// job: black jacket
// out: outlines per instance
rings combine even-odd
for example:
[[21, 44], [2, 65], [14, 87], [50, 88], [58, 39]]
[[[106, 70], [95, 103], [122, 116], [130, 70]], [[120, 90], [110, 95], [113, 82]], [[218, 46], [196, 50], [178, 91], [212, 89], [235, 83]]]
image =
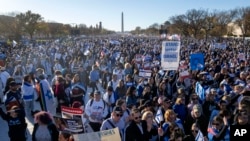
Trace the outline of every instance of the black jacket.
[[130, 124], [126, 129], [125, 134], [125, 140], [128, 141], [150, 141], [148, 140], [152, 138], [152, 136], [157, 135], [157, 128], [152, 128], [150, 132], [147, 131], [147, 125], [146, 121], [142, 120], [141, 123], [141, 124], [143, 131], [143, 135], [141, 132], [139, 128], [135, 122], [133, 120]]
[[200, 117], [196, 118], [193, 117], [191, 113], [187, 116], [187, 117], [184, 123], [184, 128], [186, 135], [189, 135], [193, 134], [191, 132], [191, 128], [193, 123], [197, 123], [200, 127], [200, 129], [204, 136], [208, 135], [207, 134], [208, 122], [208, 120], [205, 115], [202, 114]]

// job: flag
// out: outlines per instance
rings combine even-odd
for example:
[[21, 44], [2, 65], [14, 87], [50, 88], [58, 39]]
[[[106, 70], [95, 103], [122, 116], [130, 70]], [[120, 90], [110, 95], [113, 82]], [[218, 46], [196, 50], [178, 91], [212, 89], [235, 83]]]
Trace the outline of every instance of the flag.
[[17, 43], [14, 39], [12, 42], [13, 47], [14, 47], [18, 44]]
[[[160, 107], [157, 111], [155, 118], [155, 120], [159, 125], [163, 120], [164, 122], [164, 116]], [[158, 103], [162, 103], [163, 101], [162, 97], [161, 99], [160, 97], [158, 100]]]
[[199, 130], [195, 139], [195, 141], [204, 141], [204, 137], [201, 131]]

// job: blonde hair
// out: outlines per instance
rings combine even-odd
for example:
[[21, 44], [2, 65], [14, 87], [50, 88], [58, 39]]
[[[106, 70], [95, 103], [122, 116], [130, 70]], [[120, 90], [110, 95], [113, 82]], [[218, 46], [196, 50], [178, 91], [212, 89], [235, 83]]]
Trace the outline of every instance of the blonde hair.
[[153, 116], [153, 113], [150, 111], [145, 111], [142, 116], [142, 120], [146, 120], [148, 118], [146, 117], [150, 115]]
[[182, 98], [184, 98], [184, 96], [183, 95], [179, 95], [176, 100], [175, 103], [176, 104], [181, 104]]
[[131, 68], [131, 67], [130, 63], [125, 63], [124, 68]]
[[228, 95], [224, 95], [222, 98], [222, 100], [227, 101], [231, 101], [231, 97]]
[[176, 115], [176, 113], [171, 109], [169, 109], [165, 111], [164, 116], [165, 121], [169, 121], [169, 116], [172, 115]]

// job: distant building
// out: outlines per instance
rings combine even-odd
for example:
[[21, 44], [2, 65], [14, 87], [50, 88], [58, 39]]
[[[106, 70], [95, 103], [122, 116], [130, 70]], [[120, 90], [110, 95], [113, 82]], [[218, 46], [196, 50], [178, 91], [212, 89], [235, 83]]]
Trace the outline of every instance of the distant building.
[[241, 37], [243, 34], [241, 29], [239, 25], [236, 24], [231, 22], [231, 23], [228, 24], [228, 32], [232, 32], [230, 33], [236, 37]]

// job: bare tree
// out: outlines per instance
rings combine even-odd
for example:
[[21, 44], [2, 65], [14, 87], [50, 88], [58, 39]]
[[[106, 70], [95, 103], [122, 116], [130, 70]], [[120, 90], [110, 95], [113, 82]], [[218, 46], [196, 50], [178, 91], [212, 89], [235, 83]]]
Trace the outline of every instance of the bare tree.
[[42, 21], [43, 18], [38, 14], [33, 13], [30, 11], [25, 12], [27, 13], [21, 13], [17, 15], [16, 16], [16, 21], [18, 26], [21, 27], [24, 32], [29, 34], [31, 39], [32, 39], [34, 34], [38, 28], [38, 23]]
[[217, 34], [218, 32], [218, 36], [221, 36], [226, 34], [227, 32], [227, 27], [230, 22], [232, 22], [232, 18], [233, 18], [230, 12], [228, 11], [219, 11], [216, 16], [216, 21], [218, 30]]
[[246, 35], [249, 30], [250, 32], [250, 7], [245, 7], [247, 8], [241, 7], [243, 8], [239, 8], [232, 10], [232, 13], [234, 13], [234, 21], [240, 28], [242, 32], [243, 39], [244, 41], [245, 35]]
[[197, 35], [203, 27], [203, 26], [206, 21], [206, 19], [207, 11], [201, 9], [199, 10], [194, 9], [187, 11], [186, 15], [189, 26], [190, 29], [192, 33], [195, 38], [197, 37]]
[[178, 16], [174, 16], [170, 17], [170, 21], [171, 21], [173, 26], [171, 27], [175, 27], [178, 31], [175, 32], [179, 32], [185, 36], [189, 36], [190, 35], [189, 28], [188, 20], [186, 16], [187, 15], [176, 15]]

